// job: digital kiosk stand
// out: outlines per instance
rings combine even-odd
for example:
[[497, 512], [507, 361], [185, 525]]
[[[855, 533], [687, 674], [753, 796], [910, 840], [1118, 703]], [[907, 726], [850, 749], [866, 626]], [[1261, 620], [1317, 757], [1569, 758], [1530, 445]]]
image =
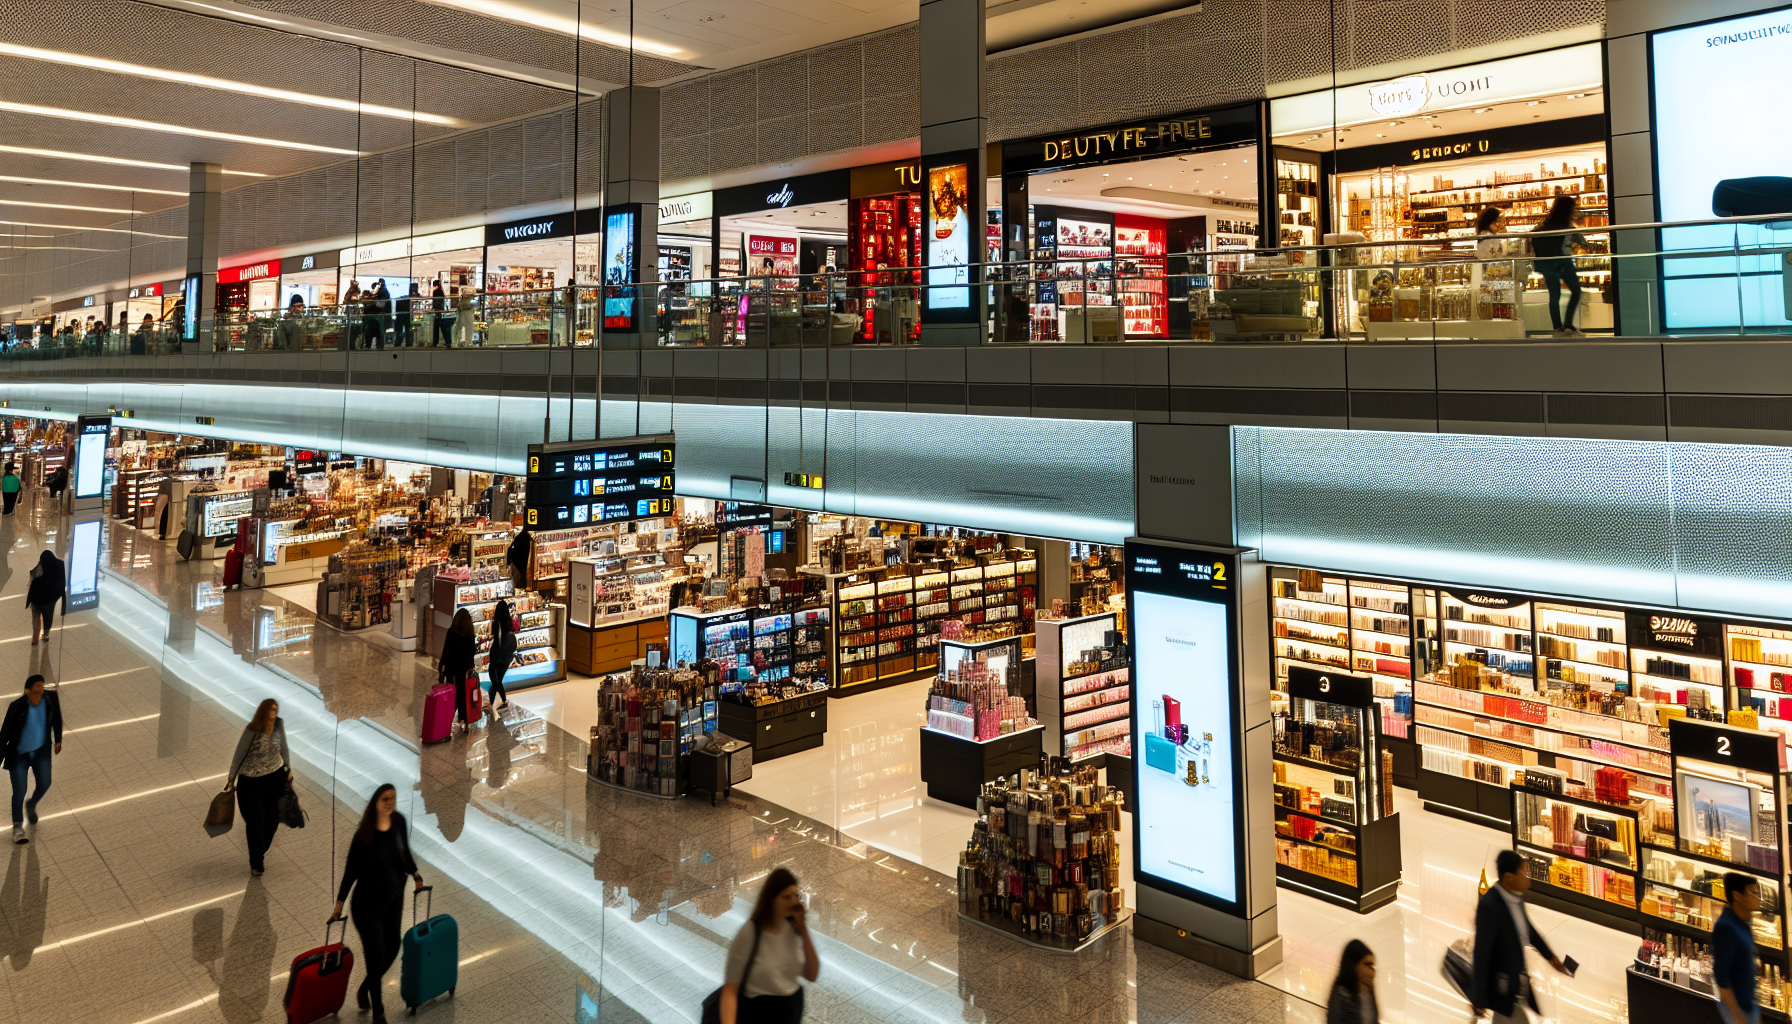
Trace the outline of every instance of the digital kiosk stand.
[[70, 512], [95, 511], [101, 509], [104, 501], [105, 473], [112, 417], [108, 415], [83, 415], [78, 418], [76, 423], [73, 459], [68, 491], [71, 496]]
[[1247, 549], [1132, 539], [1126, 540], [1126, 584], [1133, 691], [1131, 723], [1136, 770], [1134, 813], [1135, 934], [1147, 941], [1241, 977], [1255, 978], [1282, 960], [1277, 914], [1271, 750], [1270, 685], [1266, 573]]

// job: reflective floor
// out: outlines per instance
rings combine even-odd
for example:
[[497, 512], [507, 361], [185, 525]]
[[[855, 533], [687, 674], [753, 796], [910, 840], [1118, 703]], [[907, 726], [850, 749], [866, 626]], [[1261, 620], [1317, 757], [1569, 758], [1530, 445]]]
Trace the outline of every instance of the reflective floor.
[[[110, 1022], [278, 1021], [291, 959], [321, 942], [345, 842], [366, 799], [381, 782], [396, 783], [437, 911], [460, 923], [460, 976], [455, 997], [425, 1006], [418, 1016], [442, 1022], [695, 1021], [760, 880], [773, 865], [790, 865], [805, 886], [823, 967], [806, 1003], [809, 1022], [1169, 1024], [1173, 1022], [1319, 1021], [1319, 1007], [1261, 983], [1241, 981], [1135, 941], [1124, 928], [1076, 956], [1037, 951], [957, 920], [950, 878], [842, 831], [888, 822], [890, 846], [937, 864], [948, 844], [909, 839], [945, 820], [901, 794], [893, 777], [901, 760], [876, 727], [840, 722], [845, 764], [876, 793], [827, 820], [742, 791], [718, 808], [703, 800], [663, 801], [588, 785], [582, 771], [589, 682], [519, 694], [511, 716], [420, 751], [417, 720], [432, 674], [425, 659], [315, 624], [307, 610], [270, 592], [221, 592], [218, 563], [180, 563], [169, 546], [127, 527], [107, 525], [98, 608], [73, 614], [48, 646], [31, 646], [22, 598], [29, 567], [45, 545], [66, 555], [66, 522], [28, 503], [0, 524], [1, 651], [18, 681], [37, 670], [59, 683], [69, 732], [30, 845], [6, 847], [0, 906], [0, 1020]], [[263, 697], [279, 699], [310, 824], [278, 833], [263, 878], [250, 877], [240, 828], [212, 840], [199, 827], [246, 719]], [[387, 1007], [398, 1007], [396, 969], [386, 977]]]

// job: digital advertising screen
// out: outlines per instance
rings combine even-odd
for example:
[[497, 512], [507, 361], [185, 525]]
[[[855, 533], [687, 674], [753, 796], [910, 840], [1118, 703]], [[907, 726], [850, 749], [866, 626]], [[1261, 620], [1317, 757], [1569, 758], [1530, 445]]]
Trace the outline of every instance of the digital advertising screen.
[[80, 499], [99, 497], [103, 493], [105, 464], [111, 421], [109, 416], [79, 418], [73, 477], [74, 497]]
[[604, 327], [608, 330], [632, 331], [636, 329], [635, 288], [631, 287], [634, 267], [637, 215], [634, 210], [616, 210], [606, 214], [604, 240]]
[[197, 332], [200, 315], [201, 278], [197, 275], [190, 275], [183, 280], [182, 289], [182, 297], [184, 304], [184, 317], [181, 325], [182, 339], [186, 341], [196, 341], [198, 336]]
[[968, 310], [971, 305], [971, 289], [948, 286], [970, 283], [969, 266], [982, 243], [973, 239], [973, 223], [980, 225], [982, 218], [973, 216], [973, 194], [969, 188], [970, 164], [966, 162], [932, 167], [927, 171], [925, 262], [929, 267], [926, 303], [929, 310]]
[[75, 523], [72, 528], [71, 545], [67, 564], [68, 574], [66, 603], [68, 612], [91, 609], [99, 604], [98, 578], [99, 572], [101, 523], [97, 520], [88, 520]]
[[[1651, 39], [1652, 101], [1659, 215], [1662, 221], [1709, 219], [1731, 204], [1717, 200], [1718, 189], [1741, 190], [1755, 197], [1749, 213], [1792, 212], [1792, 106], [1784, 101], [1792, 62], [1792, 10], [1781, 10], [1655, 33]], [[1714, 249], [1712, 256], [1662, 259], [1663, 323], [1667, 329], [1788, 325], [1784, 257], [1781, 253], [1749, 254], [1750, 246], [1792, 246], [1792, 219], [1774, 224], [1731, 224], [1661, 229], [1663, 251]], [[1740, 244], [1740, 257], [1730, 250]]]
[[1139, 879], [1157, 889], [1235, 913], [1241, 903], [1242, 839], [1239, 725], [1237, 556], [1206, 549], [1130, 541], [1126, 544], [1129, 633], [1133, 654], [1133, 751], [1136, 759], [1135, 864]]
[[530, 445], [526, 478], [526, 524], [533, 528], [556, 529], [669, 515], [673, 510], [675, 450], [672, 434], [604, 441]]

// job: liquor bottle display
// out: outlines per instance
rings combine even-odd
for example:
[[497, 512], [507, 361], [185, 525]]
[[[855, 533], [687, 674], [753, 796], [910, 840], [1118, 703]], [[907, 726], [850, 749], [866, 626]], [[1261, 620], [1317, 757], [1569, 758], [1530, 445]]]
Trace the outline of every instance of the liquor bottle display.
[[1125, 796], [1117, 789], [1101, 784], [1099, 769], [1089, 765], [1069, 766], [1060, 759], [1050, 759], [1051, 771], [1026, 770], [983, 784], [975, 802], [979, 817], [957, 869], [961, 916], [1036, 945], [1063, 950], [1079, 949], [1103, 935], [1127, 916], [1120, 884], [1120, 828]]

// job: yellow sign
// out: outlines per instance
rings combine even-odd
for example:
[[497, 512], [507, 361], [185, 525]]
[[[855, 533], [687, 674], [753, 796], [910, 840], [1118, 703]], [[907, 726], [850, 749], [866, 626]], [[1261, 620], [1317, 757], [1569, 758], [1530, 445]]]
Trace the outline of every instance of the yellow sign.
[[537, 510], [533, 508], [527, 509], [527, 525], [532, 526], [537, 525]]
[[540, 472], [540, 460], [539, 456], [531, 455], [529, 458], [529, 467], [528, 472], [533, 474]]
[[1212, 134], [1210, 117], [1202, 116], [1137, 125], [1132, 127], [1108, 130], [1044, 142], [1044, 159], [1046, 163], [1142, 151], [1177, 142], [1210, 138]]
[[1489, 141], [1485, 139], [1468, 141], [1416, 148], [1410, 151], [1413, 163], [1432, 160], [1453, 158], [1472, 153], [1487, 153], [1490, 147]]

